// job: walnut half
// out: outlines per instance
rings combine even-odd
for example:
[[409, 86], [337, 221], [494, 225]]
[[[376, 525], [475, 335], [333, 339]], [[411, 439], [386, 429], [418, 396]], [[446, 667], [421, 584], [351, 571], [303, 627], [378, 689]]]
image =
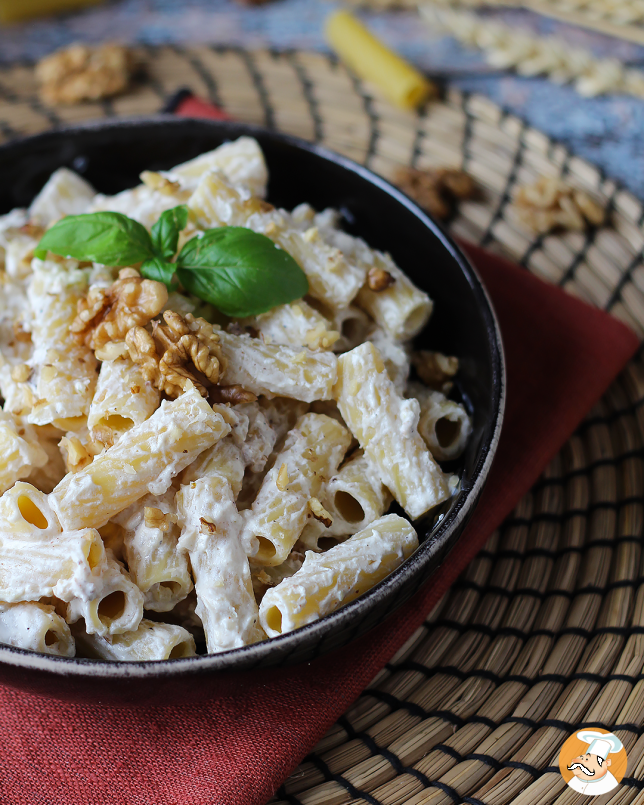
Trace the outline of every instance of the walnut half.
[[35, 72], [36, 78], [41, 85], [41, 94], [44, 101], [50, 104], [73, 104], [89, 100], [96, 100], [114, 95], [126, 89], [136, 61], [129, 49], [117, 44], [109, 43], [93, 48], [86, 45], [76, 43], [44, 58], [37, 64]]
[[514, 194], [513, 210], [523, 225], [535, 233], [545, 234], [555, 229], [563, 229], [581, 231], [587, 228], [589, 224], [599, 226], [605, 221], [605, 210], [584, 191], [568, 186], [558, 177], [541, 177], [535, 183], [517, 188]]
[[455, 200], [472, 198], [476, 191], [476, 185], [471, 176], [461, 170], [448, 168], [421, 170], [409, 167], [399, 168], [394, 178], [394, 182], [408, 195], [433, 216], [440, 219], [446, 219], [453, 211]]
[[213, 385], [217, 383], [223, 363], [223, 358], [219, 350], [216, 332], [211, 330], [207, 337], [199, 332], [192, 332], [181, 315], [173, 311], [166, 311], [163, 315], [164, 325], [154, 320], [151, 334], [142, 326], [133, 327], [126, 333], [125, 340], [131, 359], [141, 367], [145, 379], [170, 397], [177, 398], [191, 382], [205, 398], [208, 394], [207, 381]]
[[164, 284], [153, 280], [145, 279], [133, 268], [123, 268], [119, 273], [119, 277], [110, 287], [92, 287], [85, 298], [81, 299], [78, 304], [78, 313], [70, 329], [82, 343], [94, 350], [104, 347], [107, 343], [122, 341], [132, 327], [144, 327], [161, 312], [168, 299], [168, 293]]

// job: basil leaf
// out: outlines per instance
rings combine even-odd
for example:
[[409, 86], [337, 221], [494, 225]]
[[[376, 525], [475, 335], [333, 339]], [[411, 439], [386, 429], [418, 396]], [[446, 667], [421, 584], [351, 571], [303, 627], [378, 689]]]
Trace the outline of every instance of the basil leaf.
[[164, 283], [170, 291], [176, 290], [179, 283], [171, 282], [176, 270], [176, 265], [159, 257], [154, 257], [145, 261], [141, 266], [140, 272], [143, 277]]
[[154, 256], [151, 239], [146, 229], [139, 223], [120, 213], [112, 212], [99, 212], [65, 217], [55, 224], [44, 234], [35, 251], [36, 256], [45, 255], [47, 250], [62, 256], [81, 260], [92, 261], [115, 267], [132, 265]]
[[186, 205], [181, 205], [168, 210], [164, 211], [158, 220], [153, 226], [151, 230], [151, 238], [153, 247], [156, 253], [167, 260], [171, 259], [174, 255], [177, 249], [179, 235], [180, 231], [186, 227], [188, 216], [188, 209]]
[[193, 294], [210, 303], [227, 315], [233, 317], [244, 317], [261, 313], [304, 296], [308, 291], [308, 280], [297, 262], [285, 251], [276, 247], [269, 238], [244, 227], [223, 227], [206, 231], [202, 237], [194, 237], [184, 245], [177, 259], [177, 276], [184, 287]]

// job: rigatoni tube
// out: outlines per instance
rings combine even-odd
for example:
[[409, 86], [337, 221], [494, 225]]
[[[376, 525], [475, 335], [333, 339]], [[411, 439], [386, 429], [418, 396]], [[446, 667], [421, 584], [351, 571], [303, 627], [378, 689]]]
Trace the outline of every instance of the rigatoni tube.
[[265, 593], [260, 605], [260, 621], [267, 635], [274, 637], [310, 623], [332, 612], [367, 591], [399, 566], [418, 546], [417, 535], [410, 523], [397, 515], [386, 515], [340, 544], [323, 553], [307, 552], [303, 565], [296, 573]]
[[167, 490], [174, 476], [187, 466], [204, 450], [229, 433], [231, 429], [220, 413], [214, 412], [193, 386], [173, 402], [164, 401], [159, 409], [147, 420], [129, 430], [127, 437], [95, 458], [93, 462], [79, 472], [66, 475], [50, 495], [50, 501], [65, 529], [79, 528], [89, 524], [95, 527], [102, 526], [115, 515], [149, 492], [153, 494], [161, 494]]
[[239, 647], [262, 640], [263, 634], [258, 624], [258, 611], [253, 592], [248, 558], [241, 542], [242, 519], [236, 508], [230, 484], [222, 475], [212, 475], [182, 486], [176, 497], [177, 513], [182, 529], [180, 547], [188, 553], [193, 572], [197, 597], [196, 613], [201, 619], [205, 631], [208, 653], [214, 653]]
[[366, 342], [338, 358], [339, 379], [333, 392], [344, 419], [364, 450], [371, 463], [376, 467], [381, 480], [408, 514], [415, 519], [451, 496], [447, 480], [418, 433], [419, 405], [415, 399], [405, 400], [397, 393], [386, 371], [384, 363], [378, 351], [371, 342]]

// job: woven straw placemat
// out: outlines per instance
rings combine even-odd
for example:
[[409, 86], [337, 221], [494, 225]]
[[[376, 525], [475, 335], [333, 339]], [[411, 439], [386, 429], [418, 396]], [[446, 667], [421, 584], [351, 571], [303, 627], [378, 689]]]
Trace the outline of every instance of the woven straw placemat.
[[[616, 732], [629, 754], [627, 775], [615, 793], [595, 800], [620, 805], [644, 805], [644, 573], [640, 548], [644, 514], [644, 369], [641, 353], [625, 370], [532, 489], [419, 629], [278, 792], [277, 801], [297, 804], [442, 805], [525, 805], [587, 801], [566, 786], [557, 768], [557, 755], [564, 740], [581, 725], [596, 725]], [[462, 203], [449, 228], [458, 235], [504, 253], [538, 275], [607, 310], [644, 335], [644, 207], [595, 168], [483, 98], [452, 92], [416, 116], [393, 109], [329, 57], [303, 52], [251, 52], [230, 48], [168, 48], [141, 50], [146, 73], [128, 94], [107, 103], [49, 109], [38, 100], [31, 65], [0, 69], [0, 132], [4, 139], [90, 118], [154, 113], [180, 88], [186, 87], [222, 106], [235, 118], [274, 127], [322, 143], [389, 177], [399, 164], [463, 166], [483, 188], [479, 199]], [[601, 198], [609, 208], [608, 225], [588, 232], [531, 238], [514, 225], [509, 206], [512, 188], [544, 174], [561, 176]]]

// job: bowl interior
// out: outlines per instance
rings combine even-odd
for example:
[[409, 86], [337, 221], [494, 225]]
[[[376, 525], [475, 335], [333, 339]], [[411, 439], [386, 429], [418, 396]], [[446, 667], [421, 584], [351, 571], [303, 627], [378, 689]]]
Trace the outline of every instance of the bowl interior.
[[[344, 229], [365, 239], [369, 245], [388, 252], [414, 282], [429, 293], [436, 303], [431, 322], [416, 340], [416, 344], [459, 356], [461, 363], [457, 391], [473, 415], [474, 432], [465, 453], [453, 468], [462, 477], [461, 489], [445, 508], [441, 522], [425, 522], [418, 535], [425, 541], [415, 556], [376, 588], [352, 604], [312, 626], [318, 640], [328, 637], [334, 618], [345, 625], [351, 612], [364, 614], [372, 601], [393, 585], [402, 588], [412, 575], [422, 580], [438, 563], [430, 560], [451, 547], [475, 504], [496, 443], [502, 414], [503, 380], [502, 354], [494, 316], [482, 286], [467, 261], [443, 230], [395, 188], [355, 163], [297, 139], [245, 125], [164, 117], [142, 121], [122, 121], [44, 134], [0, 147], [0, 214], [18, 206], [27, 206], [54, 170], [64, 165], [77, 171], [103, 193], [112, 194], [137, 184], [140, 171], [166, 169], [246, 133], [257, 138], [264, 152], [270, 173], [268, 201], [289, 209], [304, 201], [319, 210], [330, 206], [342, 210]], [[218, 668], [240, 667], [271, 662], [272, 643], [292, 646], [287, 652], [290, 658], [297, 632], [271, 642], [206, 658]], [[182, 667], [187, 660], [151, 664]], [[80, 663], [84, 661], [42, 658], [47, 662]]]

